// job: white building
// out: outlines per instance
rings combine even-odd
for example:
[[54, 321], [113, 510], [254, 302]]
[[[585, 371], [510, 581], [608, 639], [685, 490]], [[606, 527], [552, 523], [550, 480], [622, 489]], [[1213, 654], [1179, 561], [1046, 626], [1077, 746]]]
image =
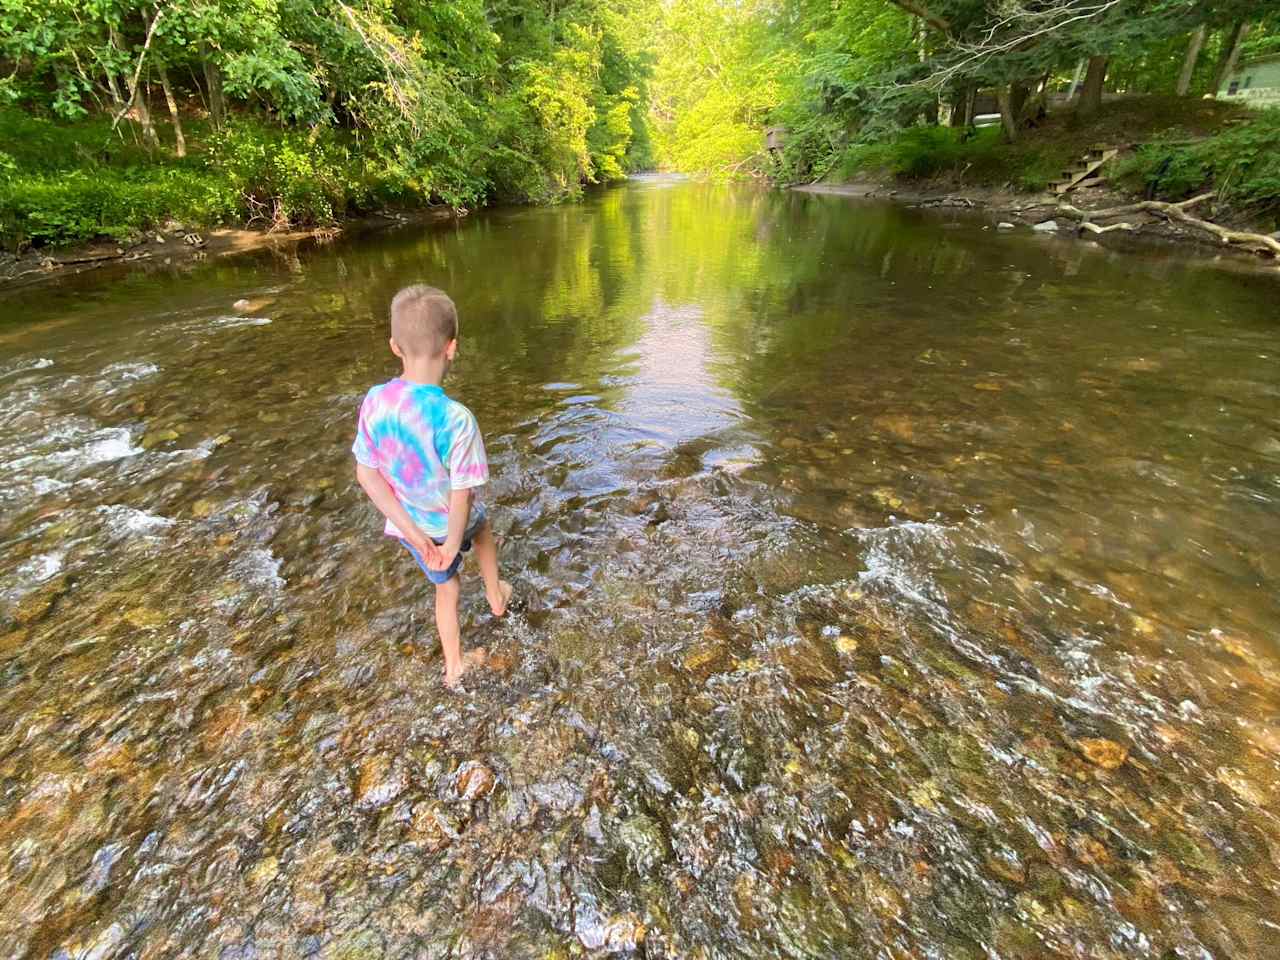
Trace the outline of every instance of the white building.
[[1280, 54], [1272, 54], [1242, 63], [1228, 76], [1218, 94], [1219, 99], [1243, 101], [1250, 106], [1261, 107], [1280, 107]]

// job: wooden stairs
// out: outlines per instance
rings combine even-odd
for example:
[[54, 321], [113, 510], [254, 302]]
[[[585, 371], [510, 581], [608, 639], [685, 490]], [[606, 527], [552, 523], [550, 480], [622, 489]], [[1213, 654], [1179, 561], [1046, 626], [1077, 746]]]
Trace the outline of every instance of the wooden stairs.
[[1094, 177], [1102, 166], [1117, 155], [1120, 150], [1116, 147], [1095, 144], [1083, 157], [1073, 163], [1070, 169], [1064, 170], [1061, 178], [1051, 183], [1048, 188], [1051, 193], [1060, 196], [1064, 195], [1086, 180]]

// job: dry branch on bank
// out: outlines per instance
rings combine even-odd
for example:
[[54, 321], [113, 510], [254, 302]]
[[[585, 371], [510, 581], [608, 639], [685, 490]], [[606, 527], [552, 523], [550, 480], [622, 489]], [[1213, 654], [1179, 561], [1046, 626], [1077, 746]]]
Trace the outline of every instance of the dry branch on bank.
[[1078, 220], [1080, 230], [1100, 234], [1116, 229], [1137, 230], [1135, 226], [1126, 222], [1104, 227], [1093, 222], [1133, 213], [1143, 212], [1181, 223], [1216, 237], [1224, 244], [1233, 245], [1258, 253], [1280, 257], [1280, 240], [1261, 234], [1233, 230], [1188, 214], [1187, 210], [1213, 197], [1213, 193], [1207, 193], [1176, 203], [1150, 200], [1088, 211], [1063, 202], [1056, 208], [1060, 214]]

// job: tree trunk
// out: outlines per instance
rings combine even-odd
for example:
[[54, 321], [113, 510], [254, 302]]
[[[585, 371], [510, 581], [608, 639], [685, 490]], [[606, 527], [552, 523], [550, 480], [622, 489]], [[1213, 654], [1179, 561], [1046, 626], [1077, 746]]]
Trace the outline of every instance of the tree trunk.
[[1007, 142], [1011, 143], [1016, 142], [1018, 133], [1017, 116], [1013, 109], [1012, 102], [1012, 89], [1016, 84], [997, 86], [997, 100], [999, 108], [1004, 136]]
[[171, 117], [175, 133], [176, 149], [176, 156], [183, 159], [186, 155], [186, 142], [177, 103], [173, 94], [167, 71], [162, 63], [157, 63], [156, 68], [157, 74]]
[[1009, 87], [1009, 106], [1012, 113], [1014, 122], [1021, 125], [1023, 115], [1030, 93], [1030, 87], [1022, 81], [1013, 81]]
[[140, 80], [134, 90], [132, 102], [132, 110], [137, 117], [142, 130], [144, 141], [151, 148], [157, 148], [161, 145], [152, 120], [147, 101], [148, 83], [144, 80]]
[[1105, 56], [1094, 56], [1089, 58], [1085, 79], [1081, 90], [1080, 99], [1076, 109], [1076, 114], [1081, 117], [1091, 117], [1097, 114], [1101, 105], [1109, 57]]
[[1189, 91], [1196, 64], [1204, 42], [1207, 27], [1202, 23], [1192, 34], [1176, 89], [1176, 95], [1185, 97]]
[[1251, 24], [1246, 21], [1240, 21], [1234, 27], [1226, 39], [1215, 75], [1213, 93], [1215, 97], [1220, 93], [1237, 64], [1242, 46], [1250, 30]]
[[1081, 59], [1077, 63], [1068, 93], [1067, 99], [1068, 103], [1075, 98], [1076, 94], [1080, 87], [1082, 77], [1084, 74], [1087, 59]]
[[955, 89], [952, 94], [951, 103], [950, 126], [955, 127], [967, 127], [971, 119], [969, 107], [972, 101], [972, 87], [966, 85]]
[[125, 102], [117, 78], [111, 70], [107, 69], [104, 71], [108, 91], [117, 110], [123, 109]]
[[203, 69], [207, 88], [210, 117], [216, 130], [221, 130], [225, 121], [225, 103], [223, 95], [220, 66], [207, 56], [203, 62]]

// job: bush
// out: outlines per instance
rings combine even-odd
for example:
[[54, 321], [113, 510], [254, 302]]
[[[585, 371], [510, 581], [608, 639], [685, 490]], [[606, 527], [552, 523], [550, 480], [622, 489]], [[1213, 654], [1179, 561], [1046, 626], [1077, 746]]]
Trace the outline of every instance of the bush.
[[181, 169], [130, 168], [121, 171], [110, 169], [84, 170], [45, 175], [15, 176], [0, 182], [0, 235], [11, 248], [20, 249], [33, 245], [59, 245], [107, 237], [121, 240], [140, 230], [170, 218], [197, 223], [219, 222], [234, 213], [234, 197], [219, 178]]
[[332, 223], [344, 214], [368, 206], [374, 186], [366, 179], [360, 165], [329, 127], [317, 127], [308, 132], [284, 132], [242, 123], [215, 137], [205, 161], [210, 172], [224, 179], [237, 198], [246, 223], [263, 218], [277, 225]]
[[1262, 111], [1246, 123], [1231, 127], [1212, 137], [1191, 144], [1155, 143], [1140, 148], [1117, 163], [1114, 174], [1117, 179], [1156, 198], [1174, 201], [1185, 199], [1211, 186], [1223, 200], [1260, 211], [1272, 212], [1280, 210], [1280, 111]]

